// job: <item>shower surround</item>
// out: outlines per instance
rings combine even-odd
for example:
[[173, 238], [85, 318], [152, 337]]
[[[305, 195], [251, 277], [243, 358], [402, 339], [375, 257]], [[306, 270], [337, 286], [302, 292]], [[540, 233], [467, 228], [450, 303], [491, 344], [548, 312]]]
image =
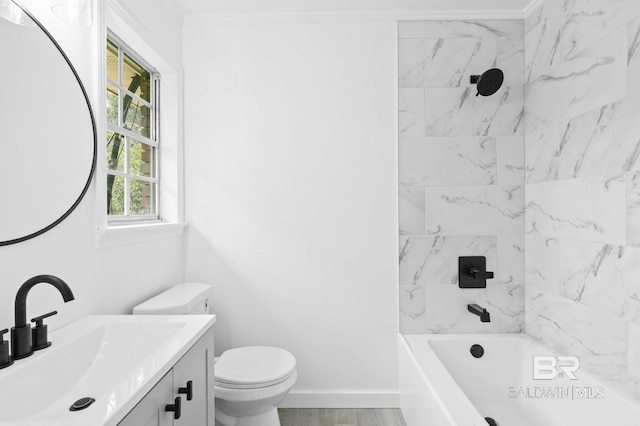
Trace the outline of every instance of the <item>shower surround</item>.
[[[498, 21], [436, 21], [399, 23], [399, 185], [400, 247], [400, 325], [402, 333], [421, 333], [522, 332], [524, 322], [524, 32], [524, 22], [516, 20]], [[458, 256], [486, 256], [488, 270], [495, 271], [495, 279], [489, 281], [486, 289], [459, 289], [457, 283]], [[505, 82], [497, 93], [489, 97], [476, 97], [475, 85], [470, 83], [470, 75], [478, 75], [496, 66], [505, 72]], [[491, 313], [491, 322], [483, 323], [467, 311], [467, 303], [478, 303]]]
[[582, 366], [640, 398], [640, 173], [640, 49], [640, 3], [636, 0], [563, 1], [544, 0], [526, 20], [525, 50], [526, 244], [526, 332], [562, 354], [578, 355]]
[[[640, 399], [640, 118], [640, 3], [636, 0], [543, 0], [521, 21], [402, 22], [399, 26], [399, 105], [400, 323], [403, 334], [436, 333], [525, 332], [563, 355], [579, 356], [581, 368], [587, 369], [612, 385]], [[462, 290], [457, 287], [457, 257], [461, 255], [484, 255], [496, 276], [484, 290]], [[495, 96], [477, 99], [468, 78], [495, 66], [504, 69], [507, 81]], [[491, 311], [492, 323], [484, 324], [466, 312], [466, 303], [477, 303]]]

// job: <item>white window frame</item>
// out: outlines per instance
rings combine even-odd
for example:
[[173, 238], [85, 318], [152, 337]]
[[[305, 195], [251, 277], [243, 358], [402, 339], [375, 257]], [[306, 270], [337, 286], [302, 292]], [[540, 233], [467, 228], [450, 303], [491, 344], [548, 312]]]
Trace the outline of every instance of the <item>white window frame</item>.
[[[183, 235], [187, 225], [184, 221], [184, 168], [183, 87], [184, 73], [180, 57], [165, 48], [165, 44], [152, 33], [146, 30], [146, 21], [142, 22], [137, 20], [126, 2], [122, 0], [107, 0], [98, 3], [99, 37], [96, 41], [97, 56], [94, 61], [99, 65], [95, 67], [97, 84], [93, 93], [97, 100], [96, 107], [98, 142], [98, 160], [96, 178], [95, 209], [96, 225], [95, 242], [96, 248], [100, 249]], [[163, 111], [163, 119], [158, 129], [162, 136], [162, 156], [158, 156], [158, 165], [162, 172], [160, 183], [162, 196], [159, 200], [162, 221], [149, 222], [109, 223], [107, 218], [106, 191], [107, 187], [106, 140], [107, 131], [106, 96], [107, 79], [106, 72], [106, 41], [109, 30], [147, 60], [146, 61], [162, 75], [162, 95], [158, 102], [159, 109]]]
[[[118, 124], [107, 122], [107, 130], [111, 131], [153, 147], [156, 149], [154, 161], [155, 177], [145, 177], [106, 168], [106, 175], [119, 176], [127, 179], [132, 179], [155, 183], [155, 208], [156, 214], [132, 215], [129, 210], [130, 198], [130, 184], [124, 185], [124, 215], [106, 215], [109, 225], [119, 225], [144, 222], [148, 223], [161, 222], [162, 218], [161, 203], [161, 179], [162, 173], [160, 165], [161, 150], [160, 137], [160, 106], [159, 102], [160, 92], [160, 73], [112, 31], [108, 30], [107, 38], [119, 48], [119, 76], [121, 76], [124, 68], [123, 61], [124, 53], [131, 58], [151, 74], [151, 101], [148, 102], [130, 91], [118, 82], [107, 79], [107, 84], [114, 86], [119, 90], [150, 108], [152, 119], [151, 137], [148, 138], [124, 127], [122, 113], [122, 97], [119, 93], [118, 118]], [[128, 169], [129, 163], [129, 143], [124, 143], [124, 163]]]

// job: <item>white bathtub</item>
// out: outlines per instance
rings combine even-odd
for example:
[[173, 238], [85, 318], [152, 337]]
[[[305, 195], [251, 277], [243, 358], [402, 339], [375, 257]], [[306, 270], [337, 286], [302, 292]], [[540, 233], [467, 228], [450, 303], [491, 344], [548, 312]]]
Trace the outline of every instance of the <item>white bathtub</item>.
[[[400, 406], [408, 426], [487, 426], [486, 417], [491, 417], [500, 426], [636, 426], [640, 425], [640, 403], [602, 384], [582, 369], [575, 371], [576, 380], [570, 380], [567, 376], [546, 380], [533, 380], [533, 356], [554, 356], [548, 348], [524, 334], [500, 335], [399, 335]], [[469, 347], [479, 343], [485, 349], [482, 358], [473, 358]]]

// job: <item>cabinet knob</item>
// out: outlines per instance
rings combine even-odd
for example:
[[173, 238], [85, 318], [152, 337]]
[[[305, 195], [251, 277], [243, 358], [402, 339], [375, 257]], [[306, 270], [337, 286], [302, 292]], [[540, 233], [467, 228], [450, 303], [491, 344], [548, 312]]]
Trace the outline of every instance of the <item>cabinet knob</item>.
[[186, 394], [186, 397], [187, 401], [191, 401], [193, 397], [193, 384], [191, 380], [190, 380], [186, 382], [186, 387], [179, 387], [178, 392], [180, 394]]
[[176, 397], [174, 401], [174, 404], [167, 404], [165, 407], [165, 411], [168, 412], [173, 412], [174, 414], [174, 419], [179, 419], [181, 415], [181, 399], [180, 397]]

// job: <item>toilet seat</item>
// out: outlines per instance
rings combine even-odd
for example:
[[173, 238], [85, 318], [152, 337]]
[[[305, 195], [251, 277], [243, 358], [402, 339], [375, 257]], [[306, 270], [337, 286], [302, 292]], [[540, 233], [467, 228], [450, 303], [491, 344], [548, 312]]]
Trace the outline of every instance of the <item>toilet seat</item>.
[[296, 367], [296, 360], [288, 351], [279, 348], [262, 346], [253, 346], [249, 347], [242, 347], [225, 351], [215, 364], [215, 385], [222, 388], [231, 389], [258, 389], [276, 385], [285, 381], [294, 374]]

